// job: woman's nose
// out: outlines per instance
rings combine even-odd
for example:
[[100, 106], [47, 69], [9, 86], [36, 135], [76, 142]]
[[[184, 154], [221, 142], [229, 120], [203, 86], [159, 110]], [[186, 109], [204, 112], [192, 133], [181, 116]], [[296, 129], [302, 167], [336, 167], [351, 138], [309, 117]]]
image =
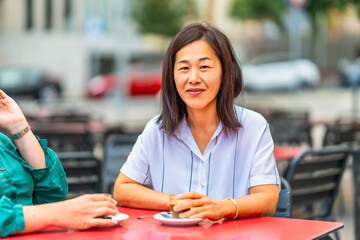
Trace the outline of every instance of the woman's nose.
[[201, 82], [199, 71], [198, 71], [195, 69], [194, 69], [190, 71], [190, 73], [189, 77], [188, 82], [194, 84]]

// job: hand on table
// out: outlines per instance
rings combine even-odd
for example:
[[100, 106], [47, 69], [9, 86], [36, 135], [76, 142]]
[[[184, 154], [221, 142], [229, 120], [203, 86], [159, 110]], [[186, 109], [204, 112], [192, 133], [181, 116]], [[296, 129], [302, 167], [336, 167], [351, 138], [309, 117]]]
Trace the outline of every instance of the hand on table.
[[117, 222], [110, 219], [104, 219], [100, 216], [109, 215], [115, 215], [119, 213], [116, 206], [116, 201], [112, 199], [110, 195], [104, 194], [88, 194], [76, 198], [52, 204], [52, 207], [56, 209], [57, 216], [55, 224], [59, 227], [73, 229], [85, 229], [98, 226], [113, 226], [117, 224]]
[[184, 212], [180, 214], [180, 218], [186, 218], [188, 217], [193, 218], [197, 218], [208, 219], [214, 221], [216, 221], [226, 217], [232, 217], [228, 215], [230, 215], [235, 208], [233, 203], [228, 200], [214, 200], [203, 194], [192, 192], [180, 194], [170, 196], [170, 201], [177, 200], [181, 200], [179, 204], [177, 204], [174, 208], [175, 211], [180, 211], [188, 209], [190, 210]]

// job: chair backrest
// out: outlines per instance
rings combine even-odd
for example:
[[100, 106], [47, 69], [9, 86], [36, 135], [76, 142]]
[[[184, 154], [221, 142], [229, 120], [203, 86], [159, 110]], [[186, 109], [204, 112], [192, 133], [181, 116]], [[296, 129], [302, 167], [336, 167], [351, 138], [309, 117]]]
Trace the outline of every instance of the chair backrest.
[[105, 141], [104, 146], [104, 150], [103, 173], [103, 179], [102, 188], [103, 192], [111, 193], [114, 183], [120, 172], [121, 167], [125, 162], [135, 143], [139, 133], [119, 133], [117, 134], [113, 134], [108, 137]]
[[339, 185], [344, 171], [349, 153], [349, 148], [344, 145], [338, 145], [336, 146], [331, 146], [316, 150], [309, 150], [300, 154], [291, 161], [285, 175], [286, 180], [288, 181], [291, 187], [292, 195], [292, 208], [300, 207], [304, 207], [308, 209], [314, 209], [310, 206], [316, 206], [319, 202], [323, 202], [322, 207], [322, 213], [317, 213], [312, 210], [309, 211], [309, 216], [303, 218], [316, 218], [323, 219], [331, 217], [333, 205], [338, 192]]
[[274, 217], [289, 218], [291, 218], [291, 189], [290, 185], [286, 179], [282, 177], [281, 178], [281, 189], [279, 195], [279, 199], [277, 205], [276, 211], [274, 215]]
[[57, 154], [62, 164], [66, 174], [69, 188], [67, 199], [75, 197], [84, 194], [92, 193], [101, 192], [101, 184], [102, 180], [101, 175], [101, 164], [100, 160], [95, 157], [92, 152], [86, 151], [82, 152], [62, 152]]
[[360, 122], [356, 121], [352, 119], [338, 119], [335, 123], [327, 125], [326, 127], [326, 131], [323, 140], [323, 146], [333, 145], [340, 144], [345, 144], [351, 147], [354, 145], [359, 145], [360, 141]]
[[92, 151], [94, 146], [94, 141], [93, 141], [91, 132], [89, 130], [89, 126], [90, 122], [85, 118], [81, 118], [77, 119], [73, 118], [63, 119], [50, 118], [43, 120], [38, 120], [33, 122], [32, 127], [33, 132], [41, 138], [48, 140], [48, 146], [57, 152], [72, 151]]
[[309, 121], [309, 115], [307, 111], [299, 111], [299, 112], [279, 110], [274, 110], [263, 116], [265, 117], [269, 123], [270, 128], [275, 145], [305, 145], [310, 147], [312, 146], [311, 129], [311, 125]]

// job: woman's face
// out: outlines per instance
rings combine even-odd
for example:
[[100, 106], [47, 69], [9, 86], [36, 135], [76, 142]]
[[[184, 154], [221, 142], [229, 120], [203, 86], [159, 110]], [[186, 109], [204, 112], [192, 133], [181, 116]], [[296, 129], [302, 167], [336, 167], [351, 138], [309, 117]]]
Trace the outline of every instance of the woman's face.
[[188, 110], [194, 109], [204, 109], [210, 107], [216, 107], [216, 97], [220, 88], [221, 83], [222, 69], [221, 64], [214, 51], [208, 43], [204, 40], [197, 40], [185, 46], [177, 52], [174, 67], [174, 78], [177, 90], [180, 96], [187, 106]]

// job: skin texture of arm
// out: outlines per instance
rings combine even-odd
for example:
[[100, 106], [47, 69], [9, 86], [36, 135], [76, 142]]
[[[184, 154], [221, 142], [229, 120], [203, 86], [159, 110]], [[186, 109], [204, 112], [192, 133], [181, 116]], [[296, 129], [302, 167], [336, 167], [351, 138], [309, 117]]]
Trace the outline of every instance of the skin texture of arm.
[[104, 215], [115, 215], [119, 212], [116, 207], [116, 202], [110, 196], [103, 194], [88, 194], [72, 199], [55, 203], [44, 204], [33, 206], [23, 206], [23, 212], [25, 224], [25, 229], [15, 233], [18, 234], [30, 233], [39, 231], [48, 227], [57, 227], [71, 229], [85, 229], [97, 226], [113, 226], [117, 224], [110, 219], [106, 219], [98, 218]]
[[114, 199], [118, 202], [120, 206], [124, 206], [128, 207], [149, 209], [164, 210], [170, 210], [169, 199], [169, 193], [162, 193], [154, 191], [135, 181], [120, 173], [115, 183], [114, 190]]
[[[162, 210], [167, 210], [170, 208], [169, 201], [169, 194], [157, 192], [147, 188], [141, 184], [134, 181], [120, 173], [115, 183], [114, 195], [114, 199], [118, 201], [121, 206], [138, 208]], [[187, 209], [191, 209], [179, 215], [184, 218], [188, 217], [195, 218], [205, 218], [216, 221], [222, 218], [233, 218], [235, 214], [236, 210], [233, 202], [229, 200], [214, 200], [202, 194], [192, 192], [175, 195], [172, 199], [186, 200], [176, 206], [175, 210], [179, 211]], [[238, 218], [242, 218], [258, 216], [272, 216], [275, 212], [278, 199], [278, 185], [263, 185], [250, 188], [250, 195], [235, 199], [239, 209]]]
[[[0, 89], [0, 127], [8, 131], [12, 135], [16, 134], [25, 128], [28, 124], [20, 108], [13, 99], [8, 96]], [[43, 150], [31, 130], [23, 136], [15, 140], [14, 142], [23, 158], [32, 168], [37, 169], [46, 167], [45, 160], [45, 156]]]
[[[192, 218], [204, 218], [216, 221], [222, 218], [232, 218], [235, 216], [236, 210], [234, 203], [229, 200], [214, 200], [202, 194], [191, 192], [189, 193], [179, 194], [173, 197], [173, 199], [186, 200], [175, 206], [173, 210], [179, 211], [191, 209], [179, 215], [183, 218], [189, 217]], [[259, 216], [272, 216], [275, 212], [278, 199], [278, 185], [261, 185], [250, 188], [250, 194], [239, 198], [235, 199], [238, 207], [238, 214], [237, 218], [243, 218]]]

